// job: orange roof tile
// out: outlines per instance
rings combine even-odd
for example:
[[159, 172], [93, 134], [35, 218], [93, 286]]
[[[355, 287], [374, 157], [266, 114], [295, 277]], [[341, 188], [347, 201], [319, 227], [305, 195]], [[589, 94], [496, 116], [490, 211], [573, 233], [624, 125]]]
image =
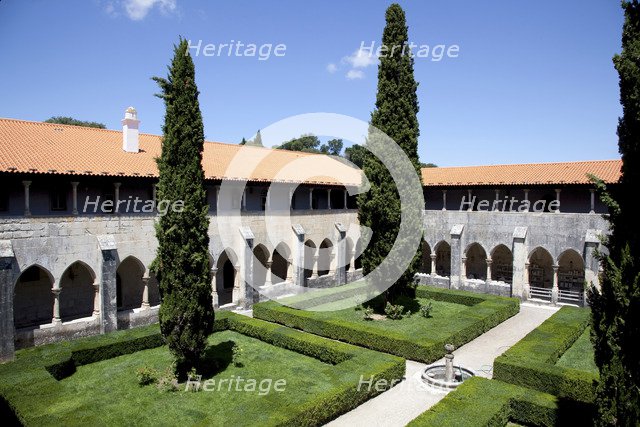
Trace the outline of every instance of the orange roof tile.
[[559, 184], [590, 184], [586, 174], [594, 174], [607, 183], [614, 183], [618, 181], [622, 164], [621, 160], [605, 160], [601, 161], [587, 161], [556, 163], [543, 163], [481, 166], [422, 168], [423, 185], [428, 186], [452, 186], [507, 185], [536, 185]]
[[[0, 118], [0, 172], [143, 177], [158, 177], [158, 171], [155, 160], [161, 153], [161, 136], [141, 133], [139, 139], [140, 152], [129, 153], [122, 150], [122, 135], [121, 131]], [[244, 146], [214, 142], [204, 142], [203, 166], [206, 179], [233, 179], [255, 181], [271, 181], [333, 185], [347, 184], [358, 185], [360, 181], [360, 171], [325, 155]], [[243, 149], [242, 160], [232, 171], [227, 170], [233, 158]], [[291, 163], [301, 159], [303, 164]], [[341, 182], [334, 177], [342, 177]]]

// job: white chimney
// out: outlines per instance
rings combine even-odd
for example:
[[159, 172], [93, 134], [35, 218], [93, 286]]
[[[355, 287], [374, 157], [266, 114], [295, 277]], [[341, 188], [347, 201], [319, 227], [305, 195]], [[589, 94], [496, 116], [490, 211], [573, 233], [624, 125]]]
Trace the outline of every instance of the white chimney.
[[129, 107], [125, 112], [125, 117], [122, 121], [123, 129], [123, 150], [126, 152], [130, 152], [135, 153], [139, 152], [139, 124], [140, 122], [137, 118], [137, 110], [133, 107]]

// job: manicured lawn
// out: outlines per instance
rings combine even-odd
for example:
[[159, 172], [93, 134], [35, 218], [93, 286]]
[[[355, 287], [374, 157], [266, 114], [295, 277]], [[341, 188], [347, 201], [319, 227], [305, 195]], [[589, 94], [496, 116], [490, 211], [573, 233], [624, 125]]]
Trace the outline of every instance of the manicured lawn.
[[[210, 336], [206, 357], [208, 372], [204, 372], [204, 380], [210, 380], [211, 391], [185, 391], [184, 384], [176, 391], [161, 390], [155, 384], [139, 386], [136, 370], [145, 366], [163, 372], [171, 365], [172, 357], [160, 337], [157, 325], [18, 351], [16, 361], [0, 366], [0, 418], [6, 420], [17, 419], [25, 425], [286, 425], [320, 425], [359, 405], [404, 376], [405, 366], [403, 359], [323, 338], [281, 326], [227, 312], [217, 314], [216, 332]], [[358, 387], [361, 378], [374, 381], [383, 380], [381, 389]], [[237, 345], [243, 350], [239, 367], [233, 363], [233, 348]], [[285, 380], [278, 382], [280, 391], [275, 391], [276, 380]]]
[[555, 365], [559, 366], [576, 369], [598, 374], [598, 369], [594, 360], [594, 350], [590, 338], [590, 328], [588, 327], [569, 349], [561, 357]]
[[[273, 301], [258, 304], [254, 306], [254, 317], [285, 325], [326, 337], [393, 354], [410, 359], [430, 363], [445, 355], [444, 344], [449, 343], [460, 346], [470, 341], [515, 314], [519, 311], [519, 302], [515, 299], [483, 294], [421, 286], [417, 287], [415, 300], [405, 299], [397, 302], [409, 310], [401, 320], [364, 320], [362, 307], [354, 307], [333, 311], [312, 311], [324, 308], [339, 307], [344, 299], [354, 300], [353, 292], [355, 286], [345, 287], [348, 292], [342, 292], [338, 288], [318, 298], [305, 301], [300, 297], [296, 297], [296, 302], [304, 302], [305, 310], [285, 306]], [[421, 317], [419, 310], [420, 306], [430, 302], [433, 307], [430, 318]], [[383, 308], [379, 306], [376, 312], [381, 313]], [[331, 300], [333, 295], [339, 300]], [[371, 302], [376, 306], [376, 299]]]

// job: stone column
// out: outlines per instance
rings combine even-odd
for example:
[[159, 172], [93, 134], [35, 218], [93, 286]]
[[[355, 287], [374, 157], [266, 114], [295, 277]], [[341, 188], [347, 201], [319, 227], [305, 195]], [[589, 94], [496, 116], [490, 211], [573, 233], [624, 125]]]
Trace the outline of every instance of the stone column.
[[72, 188], [72, 214], [74, 215], [78, 215], [77, 190], [79, 183], [80, 182], [71, 182]]
[[446, 199], [447, 194], [447, 190], [442, 190], [443, 205], [442, 210], [444, 211], [448, 210], [446, 209], [447, 201], [447, 197]]
[[331, 189], [328, 189], [327, 192], [327, 205], [329, 210], [333, 209], [332, 208], [331, 203]]
[[119, 208], [118, 203], [120, 199], [120, 190], [121, 184], [120, 182], [116, 182], [115, 184], [114, 182], [114, 209], [115, 213], [119, 213], [117, 208]]
[[30, 205], [30, 186], [32, 182], [33, 181], [22, 181], [24, 188], [24, 216], [27, 217], [31, 216]]
[[101, 333], [107, 333], [117, 330], [117, 289], [116, 284], [118, 256], [114, 235], [97, 235], [98, 243], [101, 253], [101, 283], [100, 287], [101, 301], [100, 319], [101, 323]]
[[218, 308], [219, 304], [219, 298], [217, 290], [217, 274], [218, 270], [216, 267], [212, 267], [214, 268], [211, 268], [211, 287], [212, 303], [214, 308]]
[[344, 190], [343, 191], [343, 209], [348, 209], [348, 193], [346, 189]]
[[558, 207], [555, 213], [560, 213], [561, 209], [560, 208], [560, 197], [561, 189], [555, 189], [556, 195], [556, 200], [558, 203]]
[[313, 210], [313, 187], [312, 187], [310, 188], [309, 189], [309, 210]]
[[15, 333], [13, 307], [14, 291], [14, 286], [18, 278], [20, 273], [13, 249], [12, 244], [10, 240], [0, 240], [0, 362], [9, 361], [14, 358], [15, 348]]
[[555, 264], [551, 267], [553, 267], [553, 284], [551, 297], [551, 301], [554, 305], [557, 304], [558, 300], [559, 293], [558, 282], [558, 275], [559, 265]]
[[92, 315], [95, 317], [99, 317], [100, 313], [100, 306], [101, 302], [100, 293], [100, 282], [96, 279], [93, 284], [94, 290], [94, 304], [93, 311]]
[[61, 323], [60, 308], [60, 298], [61, 288], [55, 285], [55, 283], [54, 282], [54, 287], [52, 288], [52, 292], [54, 296], [53, 310], [53, 314], [52, 323], [55, 325], [60, 325]]
[[149, 288], [148, 286], [149, 278], [146, 274], [142, 279], [143, 285], [143, 292], [141, 308], [143, 310], [149, 310], [150, 306], [149, 301]]
[[530, 264], [528, 261], [526, 264], [525, 262], [524, 277], [524, 283], [523, 290], [522, 299], [525, 300], [529, 299], [530, 293], [529, 272]]
[[[524, 201], [528, 201], [529, 200], [528, 195], [530, 190], [528, 189], [524, 189]], [[527, 207], [526, 211], [528, 212], [530, 209], [530, 207], [527, 203]]]
[[436, 253], [432, 253], [430, 256], [431, 260], [431, 276], [435, 276], [437, 275], [436, 268], [436, 261], [437, 255]]
[[492, 259], [491, 257], [487, 257], [486, 260], [487, 267], [486, 278], [486, 282], [488, 283], [492, 281], [491, 267], [492, 265]]
[[593, 214], [595, 213], [595, 191], [594, 189], [590, 189], [590, 212], [588, 213]]
[[265, 267], [266, 271], [265, 280], [265, 284], [264, 282], [265, 287], [271, 286], [272, 284], [271, 275], [272, 261], [270, 260], [268, 262], [267, 260]]
[[293, 282], [293, 272], [292, 265], [293, 261], [291, 257], [290, 256], [287, 260], [286, 276], [285, 281], [291, 283]]

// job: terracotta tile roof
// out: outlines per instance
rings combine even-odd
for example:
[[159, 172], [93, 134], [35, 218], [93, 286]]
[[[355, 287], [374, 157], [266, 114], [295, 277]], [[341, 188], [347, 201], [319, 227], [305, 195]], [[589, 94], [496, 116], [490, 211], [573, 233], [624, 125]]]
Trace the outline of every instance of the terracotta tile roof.
[[[161, 136], [141, 133], [139, 139], [140, 153], [128, 153], [122, 150], [122, 135], [121, 131], [0, 118], [0, 172], [143, 177], [158, 177], [158, 170], [154, 159], [161, 154]], [[215, 142], [204, 142], [203, 165], [206, 179], [239, 179], [253, 181], [272, 181], [334, 185], [345, 184], [357, 185], [360, 181], [360, 172], [328, 156], [322, 155], [235, 145]], [[233, 158], [242, 149], [242, 160], [232, 171], [227, 170]], [[295, 160], [302, 160], [302, 164], [291, 164]], [[341, 177], [343, 181], [338, 181], [335, 176]]]
[[517, 185], [575, 184], [590, 184], [586, 174], [594, 174], [608, 183], [614, 183], [618, 181], [622, 164], [621, 160], [605, 160], [601, 161], [589, 161], [554, 163], [522, 164], [456, 167], [422, 168], [423, 185], [428, 186], [446, 186]]

